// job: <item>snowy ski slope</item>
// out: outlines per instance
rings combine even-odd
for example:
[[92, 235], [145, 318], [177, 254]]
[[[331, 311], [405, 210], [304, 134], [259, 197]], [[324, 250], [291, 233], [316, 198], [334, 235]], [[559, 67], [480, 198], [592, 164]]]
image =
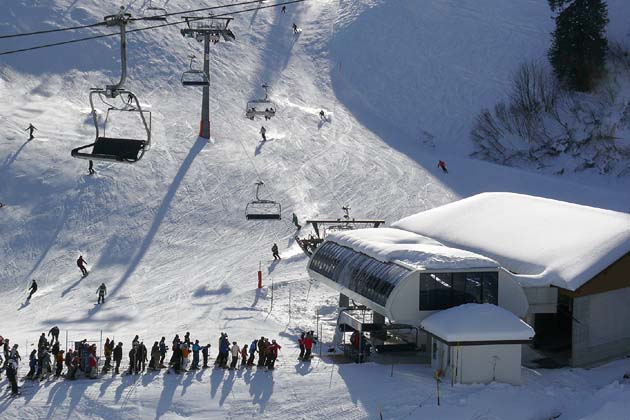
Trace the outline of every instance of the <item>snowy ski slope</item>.
[[[192, 51], [201, 57], [201, 45], [184, 39], [175, 27], [129, 34], [129, 87], [153, 113], [153, 147], [137, 165], [96, 164], [97, 176], [87, 177], [87, 162], [70, 158], [70, 149], [94, 141], [87, 99], [89, 88], [118, 80], [118, 40], [110, 38], [0, 57], [0, 203], [0, 307], [3, 313], [0, 333], [25, 346], [56, 324], [73, 339], [97, 339], [101, 330], [127, 346], [136, 333], [148, 342], [186, 332], [214, 346], [220, 330], [241, 343], [262, 335], [279, 338], [281, 367], [273, 373], [206, 371], [179, 377], [167, 375], [102, 379], [96, 382], [50, 382], [28, 391], [23, 400], [0, 400], [0, 418], [66, 418], [184, 418], [270, 417], [279, 418], [375, 418], [380, 405], [386, 418], [414, 418], [435, 414], [434, 383], [427, 368], [403, 365], [389, 378], [389, 366], [336, 366], [324, 360], [296, 366], [294, 335], [303, 328], [315, 328], [315, 311], [319, 308], [326, 322], [323, 338], [330, 337], [336, 297], [329, 289], [307, 282], [306, 259], [292, 239], [291, 211], [303, 218], [340, 214], [341, 205], [350, 205], [354, 216], [385, 218], [387, 222], [482, 191], [514, 191], [629, 212], [628, 180], [582, 175], [554, 178], [467, 159], [467, 130], [477, 110], [502, 96], [511, 72], [525, 56], [544, 57], [551, 23], [545, 0], [509, 4], [498, 0], [454, 2], [311, 0], [282, 12], [278, 8], [237, 15], [232, 25], [237, 41], [211, 46], [211, 142], [196, 138], [201, 97], [198, 89], [182, 87], [178, 81]], [[628, 407], [628, 386], [612, 383], [630, 363], [619, 362], [596, 371], [529, 372], [523, 389], [496, 384], [486, 387], [458, 387], [445, 391], [443, 418], [543, 418], [562, 411], [575, 400], [589, 407], [561, 419]], [[9, 0], [0, 16], [0, 34], [93, 23], [116, 11], [119, 2], [95, 0]], [[283, 204], [282, 222], [246, 222], [243, 208], [254, 196], [254, 181], [265, 180], [265, 194]], [[279, 104], [277, 117], [268, 122], [250, 121], [243, 116], [246, 101], [262, 96], [261, 83], [270, 83], [272, 99]], [[42, 38], [0, 40], [0, 51], [77, 36], [73, 34], [53, 34]], [[217, 4], [210, 1], [170, 0], [169, 12]], [[83, 280], [74, 262], [82, 253], [92, 273]], [[610, 3], [612, 17], [628, 16], [628, 6], [619, 1]], [[104, 281], [108, 288], [107, 304], [96, 306], [96, 289]], [[34, 277], [41, 287], [29, 304], [25, 304], [26, 290]], [[434, 150], [417, 140], [422, 130], [431, 133], [437, 146]], [[38, 128], [35, 141], [27, 142], [24, 130], [30, 121]], [[149, 1], [128, 1], [132, 13], [141, 14]], [[278, 242], [283, 260], [272, 264], [270, 246]], [[256, 270], [263, 265], [265, 288], [256, 291]], [[438, 173], [436, 160], [446, 159], [450, 174]], [[258, 132], [264, 123], [269, 140], [261, 145]], [[323, 108], [332, 118], [321, 124], [318, 112]], [[304, 30], [298, 37], [290, 31], [293, 21]], [[80, 32], [88, 35], [102, 33], [96, 29]]]

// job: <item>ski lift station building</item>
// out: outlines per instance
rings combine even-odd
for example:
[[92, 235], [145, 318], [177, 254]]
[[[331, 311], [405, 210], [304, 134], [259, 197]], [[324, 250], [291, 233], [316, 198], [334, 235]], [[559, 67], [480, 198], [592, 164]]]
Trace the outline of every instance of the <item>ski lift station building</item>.
[[[483, 193], [402, 219], [388, 228], [354, 230], [330, 234], [314, 253], [307, 266], [310, 277], [340, 291], [340, 307], [349, 307], [348, 298], [372, 311], [373, 321], [386, 327], [400, 324], [420, 329], [422, 321], [432, 314], [467, 303], [494, 304], [507, 310], [533, 327], [535, 334], [528, 353], [551, 364], [582, 366], [630, 354], [630, 214], [525, 195], [509, 193]], [[431, 348], [431, 335], [421, 329], [415, 341], [416, 346], [427, 351]], [[345, 311], [340, 309], [339, 324], [353, 325]]]

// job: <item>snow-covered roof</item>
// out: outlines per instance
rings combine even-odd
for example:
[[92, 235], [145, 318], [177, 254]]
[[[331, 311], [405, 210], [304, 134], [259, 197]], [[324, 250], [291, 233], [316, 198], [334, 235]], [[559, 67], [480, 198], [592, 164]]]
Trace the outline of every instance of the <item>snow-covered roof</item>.
[[532, 327], [507, 310], [492, 304], [478, 304], [470, 303], [440, 311], [424, 319], [420, 324], [423, 329], [447, 342], [496, 341], [530, 340], [535, 335]]
[[516, 274], [522, 286], [538, 286], [553, 285], [570, 290], [576, 290], [617, 260], [630, 252], [630, 214], [611, 211], [543, 198], [511, 193], [483, 193], [402, 219], [391, 226], [433, 238], [447, 245], [482, 254], [497, 261], [505, 268]]
[[486, 257], [467, 251], [448, 247], [428, 237], [398, 229], [386, 228], [371, 228], [332, 233], [327, 236], [328, 240], [362, 253], [383, 262], [401, 262], [416, 269], [425, 270], [436, 270], [498, 268], [498, 263]]

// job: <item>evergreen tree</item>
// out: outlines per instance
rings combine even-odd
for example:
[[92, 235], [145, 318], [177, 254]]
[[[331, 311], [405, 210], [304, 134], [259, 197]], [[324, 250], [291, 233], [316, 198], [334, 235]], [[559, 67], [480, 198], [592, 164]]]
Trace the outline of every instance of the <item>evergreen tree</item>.
[[556, 29], [553, 33], [552, 45], [548, 55], [557, 78], [572, 90], [583, 91], [590, 91], [599, 79], [605, 74], [605, 60], [608, 44], [605, 35], [605, 27], [608, 22], [606, 3], [602, 0], [575, 0], [568, 5], [567, 1], [549, 0], [552, 10], [558, 9], [560, 11], [556, 18]]

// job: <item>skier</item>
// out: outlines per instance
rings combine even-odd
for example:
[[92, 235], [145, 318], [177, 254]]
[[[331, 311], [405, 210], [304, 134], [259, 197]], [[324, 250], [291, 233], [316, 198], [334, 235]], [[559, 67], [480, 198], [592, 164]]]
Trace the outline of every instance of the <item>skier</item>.
[[41, 333], [41, 335], [38, 341], [38, 348], [44, 348], [48, 347], [48, 343], [46, 338], [45, 333]]
[[293, 33], [296, 34], [300, 31], [299, 30], [296, 24], [297, 23], [293, 23], [292, 27], [293, 29]]
[[105, 302], [105, 296], [107, 291], [104, 283], [102, 283], [98, 288], [96, 293], [98, 294], [98, 299], [97, 304], [100, 304]]
[[204, 368], [208, 368], [208, 363], [209, 349], [211, 346], [210, 344], [206, 344], [206, 345], [202, 347], [203, 365], [202, 367]]
[[249, 347], [249, 357], [247, 362], [247, 366], [251, 366], [254, 364], [255, 354], [257, 350], [258, 339], [254, 339], [251, 343]]
[[190, 353], [190, 349], [186, 343], [185, 342], [180, 345], [181, 349], [181, 361], [182, 359], [181, 365], [181, 369], [185, 371], [187, 371], [189, 361], [188, 358]]
[[132, 374], [137, 373], [136, 370], [137, 364], [136, 359], [137, 361], [137, 348], [133, 345], [128, 354], [129, 360], [129, 367], [127, 373], [128, 374]]
[[299, 223], [297, 215], [294, 213], [292, 213], [292, 221], [294, 225], [295, 225], [298, 230], [301, 229], [302, 226]]
[[240, 353], [240, 349], [236, 341], [234, 341], [231, 346], [230, 350], [232, 357], [230, 368], [232, 370], [236, 369], [236, 367]]
[[17, 349], [19, 345], [15, 344], [14, 345], [10, 353], [10, 354], [7, 366], [7, 376], [10, 383], [11, 387], [12, 396], [19, 396], [19, 391], [17, 383], [18, 363], [20, 359], [21, 359]]
[[111, 367], [111, 358], [114, 347], [114, 342], [108, 338], [106, 338], [106, 343], [105, 341], [104, 347], [105, 363], [103, 367], [103, 372], [108, 372]]
[[160, 351], [159, 366], [160, 368], [164, 368], [164, 359], [168, 348], [165, 344], [165, 337], [162, 337], [159, 343], [159, 353]]
[[83, 258], [81, 254], [80, 256], [77, 260], [77, 266], [80, 268], [83, 275], [85, 278], [89, 273], [85, 266], [86, 262]]
[[155, 341], [153, 346], [152, 347], [151, 352], [151, 356], [149, 364], [149, 369], [154, 370], [158, 370], [159, 368], [160, 350], [158, 341]]
[[246, 344], [244, 344], [241, 350], [241, 363], [240, 367], [243, 368], [245, 368], [247, 363], [248, 355], [248, 345]]
[[37, 355], [36, 357], [37, 350], [33, 349], [29, 356], [29, 371], [26, 376], [27, 379], [33, 379], [37, 369]]
[[98, 372], [97, 365], [97, 361], [96, 356], [92, 353], [89, 354], [88, 366], [88, 370], [87, 374], [89, 378], [94, 379], [98, 378], [97, 377]]
[[300, 353], [298, 357], [299, 360], [302, 360], [304, 356], [305, 350], [304, 342], [305, 336], [304, 332], [303, 334], [302, 332], [300, 336], [298, 339], [298, 344], [300, 349]]
[[146, 367], [146, 362], [148, 361], [147, 356], [147, 349], [143, 342], [140, 342], [137, 348], [137, 354], [136, 352], [137, 362], [137, 367], [136, 371], [139, 372], [144, 372], [144, 371]]
[[94, 169], [93, 168], [93, 162], [94, 161], [90, 160], [89, 161], [88, 171], [89, 175], [94, 175], [95, 173]]
[[304, 341], [305, 353], [303, 359], [305, 361], [310, 361], [312, 348], [313, 344], [313, 339], [312, 332], [310, 332], [306, 334]]
[[34, 278], [30, 287], [29, 289], [30, 291], [29, 297], [28, 295], [27, 301], [31, 301], [30, 300], [32, 296], [38, 289], [37, 283], [36, 282]]
[[266, 364], [267, 368], [271, 370], [274, 369], [275, 362], [278, 356], [278, 352], [281, 347], [279, 344], [277, 344], [275, 339], [273, 339], [271, 345], [269, 345], [268, 350], [268, 354], [269, 356]]
[[286, 14], [286, 5], [285, 5], [281, 8], [281, 12], [284, 14]]
[[199, 344], [199, 340], [195, 340], [195, 342], [192, 346], [193, 358], [192, 364], [190, 370], [195, 370], [199, 369], [199, 353], [201, 349], [201, 347]]
[[29, 131], [29, 137], [28, 141], [32, 140], [34, 137], [33, 132], [37, 130], [36, 127], [33, 126], [32, 123], [29, 123], [29, 126], [23, 131]]
[[52, 338], [50, 342], [52, 344], [56, 342], [59, 343], [59, 338], [58, 340], [59, 332], [59, 328], [56, 326], [55, 326], [51, 328], [48, 333], [49, 336], [52, 335]]
[[324, 110], [320, 110], [319, 114], [321, 122], [322, 121], [326, 121], [325, 113]]
[[56, 362], [56, 366], [55, 377], [59, 377], [61, 374], [63, 369], [64, 359], [64, 351], [60, 350], [57, 354], [55, 358]]
[[439, 160], [437, 167], [443, 170], [443, 172], [448, 173], [445, 162], [441, 160]]
[[230, 350], [230, 344], [228, 339], [228, 335], [226, 333], [222, 333], [220, 340], [219, 355], [217, 362], [218, 366], [223, 368], [227, 368], [228, 357]]
[[262, 137], [262, 142], [265, 142], [267, 140], [266, 135], [266, 130], [264, 126], [261, 126], [260, 133]]
[[190, 346], [191, 342], [190, 337], [190, 333], [188, 332], [187, 331], [184, 337], [184, 344], [187, 344], [185, 345]]
[[113, 359], [115, 363], [115, 373], [119, 375], [119, 370], [120, 364], [122, 360], [123, 348], [122, 350], [123, 343], [119, 342], [117, 346], [114, 348], [113, 353]]
[[264, 366], [266, 359], [266, 340], [264, 336], [261, 336], [257, 343], [259, 356], [257, 366], [260, 367]]
[[274, 243], [271, 249], [272, 251], [273, 256], [274, 260], [281, 260], [281, 258], [279, 255], [278, 251], [278, 247], [276, 243]]

